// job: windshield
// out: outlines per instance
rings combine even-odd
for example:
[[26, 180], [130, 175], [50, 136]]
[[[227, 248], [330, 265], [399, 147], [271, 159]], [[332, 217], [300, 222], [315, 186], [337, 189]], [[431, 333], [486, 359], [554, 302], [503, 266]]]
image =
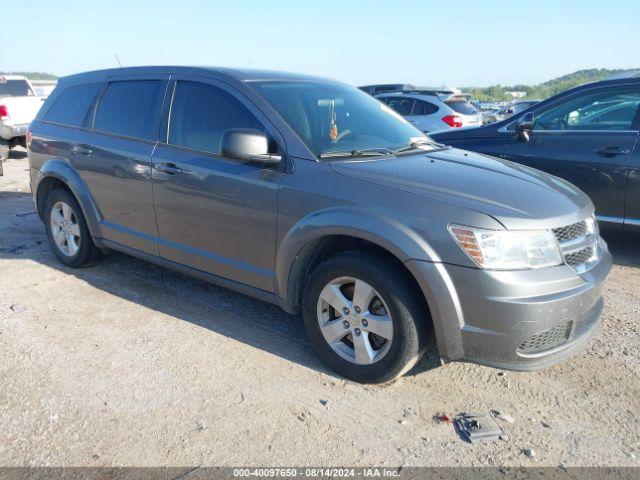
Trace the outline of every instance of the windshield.
[[24, 80], [8, 80], [0, 78], [0, 97], [4, 97], [8, 96], [12, 97], [17, 96], [34, 96], [34, 92], [30, 88], [28, 83]]
[[372, 97], [356, 88], [336, 83], [324, 82], [278, 82], [257, 82], [252, 85], [278, 112], [317, 157], [324, 158], [355, 155], [362, 152], [375, 153], [379, 155], [389, 154], [412, 144], [420, 143], [422, 149], [432, 148], [425, 144], [432, 141], [390, 108]]

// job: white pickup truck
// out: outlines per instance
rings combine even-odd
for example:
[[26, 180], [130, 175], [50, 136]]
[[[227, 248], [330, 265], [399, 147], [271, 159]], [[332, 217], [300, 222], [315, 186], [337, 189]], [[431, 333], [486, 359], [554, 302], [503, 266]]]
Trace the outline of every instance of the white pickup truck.
[[[36, 95], [35, 91], [30, 82], [23, 76], [0, 75], [0, 161], [7, 158], [11, 148], [19, 145], [26, 146], [26, 135], [29, 125], [38, 112], [45, 98]], [[0, 175], [2, 170], [0, 162]]]

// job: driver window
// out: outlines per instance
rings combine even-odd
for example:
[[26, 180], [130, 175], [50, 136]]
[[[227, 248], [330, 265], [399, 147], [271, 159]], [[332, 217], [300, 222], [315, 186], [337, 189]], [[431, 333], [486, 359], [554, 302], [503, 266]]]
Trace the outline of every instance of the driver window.
[[252, 113], [233, 96], [221, 89], [207, 84], [189, 81], [178, 81], [176, 87], [172, 105], [169, 127], [168, 143], [210, 153], [216, 154], [220, 152], [220, 141], [224, 132], [229, 129], [242, 128], [248, 128], [265, 131], [264, 127]]
[[609, 90], [585, 94], [554, 107], [537, 115], [534, 125], [534, 130], [550, 131], [579, 130], [603, 130], [622, 131], [631, 129], [640, 103], [640, 91], [636, 89], [607, 89]]

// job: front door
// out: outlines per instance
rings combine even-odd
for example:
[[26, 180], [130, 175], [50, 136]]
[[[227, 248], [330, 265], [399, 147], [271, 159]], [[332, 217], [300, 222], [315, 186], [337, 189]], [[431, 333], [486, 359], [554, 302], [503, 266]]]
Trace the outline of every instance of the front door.
[[[220, 152], [220, 140], [225, 130], [235, 128], [252, 128], [267, 132], [272, 139], [278, 135], [248, 100], [224, 84], [199, 78], [179, 77], [170, 86], [172, 100], [166, 134], [153, 153], [153, 180], [155, 209], [160, 239], [159, 248], [161, 257], [203, 271], [267, 291], [274, 290], [273, 274], [275, 250], [278, 186], [282, 175], [280, 167], [267, 167], [223, 157]], [[273, 149], [278, 151], [281, 142], [273, 140]]]
[[621, 223], [625, 215], [625, 203], [627, 176], [631, 157], [638, 135], [636, 119], [640, 97], [640, 87], [618, 86], [590, 89], [534, 112], [534, 126], [528, 142], [513, 140], [506, 144], [503, 156], [516, 162], [528, 165], [565, 179], [579, 187], [590, 197], [601, 220], [617, 223]]

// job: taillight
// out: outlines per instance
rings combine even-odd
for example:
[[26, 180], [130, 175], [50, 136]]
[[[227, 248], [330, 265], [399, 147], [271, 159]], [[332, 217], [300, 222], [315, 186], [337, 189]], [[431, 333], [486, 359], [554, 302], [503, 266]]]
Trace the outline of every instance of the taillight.
[[462, 127], [463, 123], [463, 121], [461, 117], [457, 115], [447, 115], [442, 118], [442, 120], [450, 126], [454, 128]]
[[6, 105], [0, 105], [0, 118], [3, 119], [7, 119], [9, 118], [9, 114], [8, 109]]
[[29, 147], [31, 142], [32, 136], [30, 129], [27, 129], [26, 136], [26, 145], [28, 149]]

